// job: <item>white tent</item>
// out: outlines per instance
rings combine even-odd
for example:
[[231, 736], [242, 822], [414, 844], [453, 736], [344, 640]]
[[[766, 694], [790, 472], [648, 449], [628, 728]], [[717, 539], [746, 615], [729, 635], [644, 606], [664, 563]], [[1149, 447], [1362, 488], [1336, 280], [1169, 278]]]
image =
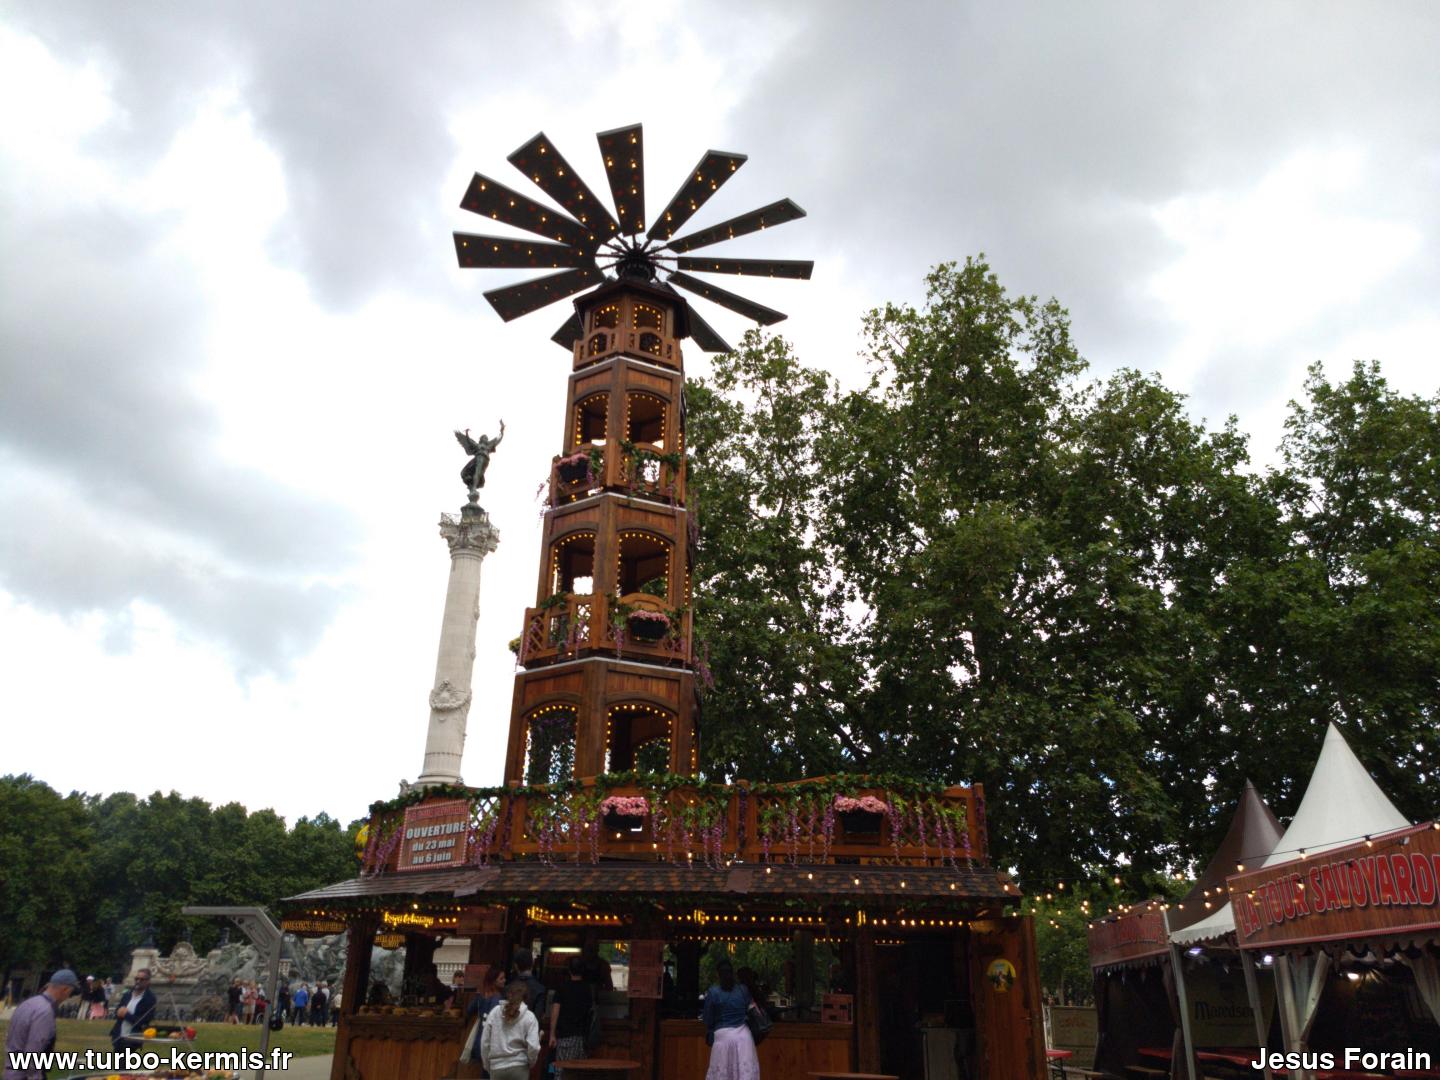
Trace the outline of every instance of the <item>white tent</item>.
[[1299, 859], [1301, 850], [1308, 856], [1364, 838], [1407, 827], [1410, 823], [1379, 788], [1333, 724], [1328, 727], [1321, 753], [1299, 807], [1277, 850], [1264, 860], [1263, 867]]
[[[1410, 824], [1380, 790], [1332, 722], [1328, 727], [1323, 746], [1298, 810], [1275, 851], [1264, 854], [1263, 867], [1298, 859], [1302, 850], [1306, 856], [1371, 835], [1388, 832]], [[1201, 921], [1171, 933], [1170, 940], [1178, 945], [1187, 946], [1222, 938], [1236, 929], [1232, 909], [1228, 901]]]
[[[1332, 722], [1328, 728], [1321, 752], [1297, 811], [1279, 844], [1261, 865], [1268, 867], [1291, 862], [1365, 838], [1404, 828], [1410, 824], [1375, 783]], [[1276, 979], [1286, 1051], [1301, 1051], [1308, 1039], [1331, 962], [1324, 950], [1309, 955], [1281, 954], [1276, 957]]]

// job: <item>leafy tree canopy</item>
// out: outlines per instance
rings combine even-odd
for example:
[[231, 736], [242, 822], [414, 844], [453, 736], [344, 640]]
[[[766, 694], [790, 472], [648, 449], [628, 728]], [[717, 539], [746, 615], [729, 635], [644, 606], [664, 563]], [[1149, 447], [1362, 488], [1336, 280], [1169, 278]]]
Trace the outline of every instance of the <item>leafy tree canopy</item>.
[[923, 307], [886, 305], [865, 318], [868, 384], [844, 393], [827, 373], [804, 366], [784, 340], [753, 334], [688, 388], [692, 491], [703, 525], [696, 561], [696, 614], [716, 684], [705, 700], [703, 764], [709, 775], [781, 780], [839, 770], [904, 772], [928, 779], [985, 783], [997, 857], [1031, 881], [1102, 879], [1122, 865], [1131, 881], [1160, 878], [1211, 854], [1247, 776], [1285, 812], [1292, 809], [1332, 718], [1410, 816], [1432, 816], [1436, 636], [1437, 401], [1395, 396], [1372, 364], [1335, 387], [1312, 371], [1305, 402], [1293, 405], [1280, 468], [1256, 474], [1234, 420], [1212, 431], [1188, 416], [1183, 396], [1135, 370], [1089, 380], [1060, 305], [1007, 294], [981, 258], [936, 268]]

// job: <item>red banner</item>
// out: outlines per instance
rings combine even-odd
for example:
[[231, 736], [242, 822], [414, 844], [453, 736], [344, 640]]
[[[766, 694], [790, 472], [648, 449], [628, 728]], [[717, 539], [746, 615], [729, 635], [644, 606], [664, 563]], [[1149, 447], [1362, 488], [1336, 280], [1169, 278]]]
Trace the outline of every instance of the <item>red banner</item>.
[[1092, 969], [1166, 953], [1168, 946], [1162, 913], [1156, 910], [1132, 913], [1092, 924], [1089, 929], [1089, 950]]
[[1243, 948], [1258, 948], [1290, 942], [1335, 940], [1440, 929], [1440, 832], [1428, 824], [1286, 863], [1228, 877], [1239, 942]]
[[467, 800], [457, 799], [408, 807], [405, 811], [402, 827], [402, 836], [397, 867], [398, 871], [461, 867], [466, 863], [470, 810]]

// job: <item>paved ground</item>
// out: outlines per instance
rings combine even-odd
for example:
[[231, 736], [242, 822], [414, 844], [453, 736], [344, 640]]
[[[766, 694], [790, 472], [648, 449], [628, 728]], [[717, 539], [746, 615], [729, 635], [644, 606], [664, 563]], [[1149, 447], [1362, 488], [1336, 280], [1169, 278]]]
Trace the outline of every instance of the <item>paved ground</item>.
[[[333, 1055], [309, 1056], [295, 1059], [287, 1071], [269, 1071], [265, 1073], [266, 1080], [329, 1080]], [[251, 1080], [255, 1074], [248, 1072], [239, 1073], [241, 1080]]]

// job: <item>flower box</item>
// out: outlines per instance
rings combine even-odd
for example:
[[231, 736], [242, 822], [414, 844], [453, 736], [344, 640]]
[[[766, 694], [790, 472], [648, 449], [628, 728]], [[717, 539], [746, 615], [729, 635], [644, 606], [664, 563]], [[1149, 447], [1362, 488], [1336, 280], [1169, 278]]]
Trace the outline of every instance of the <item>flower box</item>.
[[631, 638], [641, 643], [652, 643], [659, 642], [668, 634], [671, 625], [668, 617], [662, 613], [644, 610], [631, 612], [627, 619], [627, 629]]
[[834, 809], [845, 833], [852, 836], [879, 836], [884, 816], [889, 812], [890, 806], [882, 799], [868, 795], [857, 798], [845, 796], [837, 796], [834, 801]]
[[649, 811], [648, 802], [644, 796], [609, 796], [601, 803], [602, 821], [607, 829], [619, 832], [634, 832], [640, 830]]
[[557, 463], [556, 469], [558, 478], [565, 484], [575, 484], [585, 481], [590, 471], [590, 464], [588, 458], [582, 454], [575, 457], [564, 459]]
[[837, 817], [840, 822], [845, 833], [851, 836], [878, 836], [881, 830], [884, 814], [861, 810], [837, 812]]
[[628, 814], [620, 814], [612, 811], [604, 813], [603, 824], [606, 829], [615, 832], [637, 832], [643, 828], [645, 818], [643, 816]]

